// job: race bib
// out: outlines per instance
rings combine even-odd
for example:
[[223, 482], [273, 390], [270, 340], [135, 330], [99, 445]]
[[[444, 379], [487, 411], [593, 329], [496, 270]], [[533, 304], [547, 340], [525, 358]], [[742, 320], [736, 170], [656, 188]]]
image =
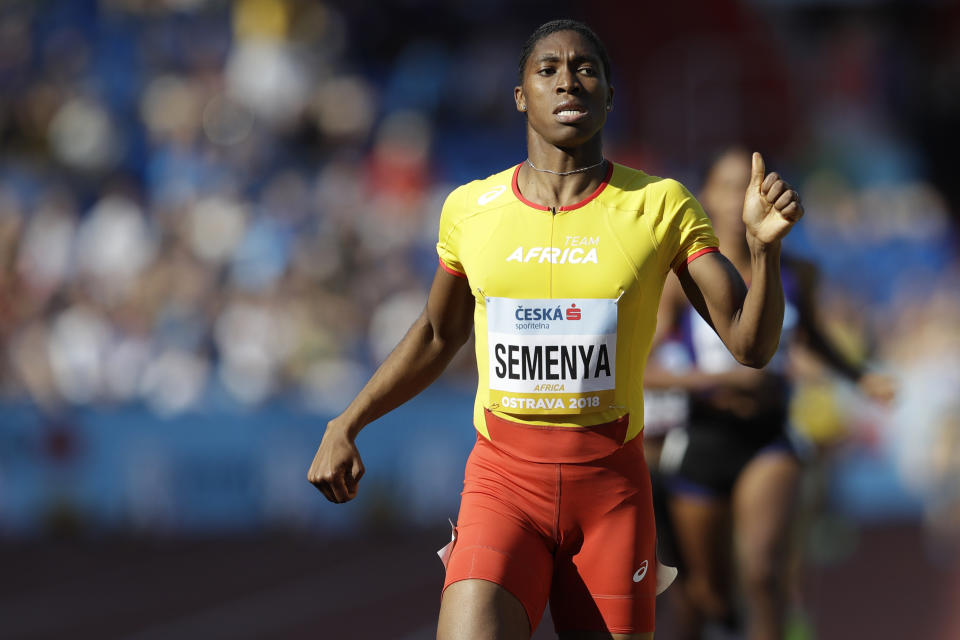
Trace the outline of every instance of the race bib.
[[489, 408], [515, 414], [580, 414], [604, 410], [613, 405], [616, 376], [617, 305], [614, 299], [519, 299], [486, 297], [488, 332]]

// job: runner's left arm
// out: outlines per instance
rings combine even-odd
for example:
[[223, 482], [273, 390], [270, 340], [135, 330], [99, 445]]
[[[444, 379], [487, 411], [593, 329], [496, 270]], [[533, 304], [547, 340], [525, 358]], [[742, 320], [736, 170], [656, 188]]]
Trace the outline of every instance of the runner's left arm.
[[798, 193], [776, 173], [766, 174], [763, 160], [759, 153], [753, 153], [751, 180], [744, 197], [743, 216], [751, 259], [751, 285], [748, 289], [736, 268], [720, 252], [707, 253], [694, 260], [678, 273], [683, 288], [691, 303], [716, 332], [735, 358], [744, 365], [756, 368], [764, 366], [774, 354], [779, 343], [784, 311], [784, 295], [780, 275], [781, 240], [803, 213]]
[[[765, 373], [753, 369], [738, 367], [727, 371], [712, 373], [707, 373], [696, 367], [681, 372], [673, 371], [659, 364], [655, 358], [651, 357], [644, 368], [644, 387], [648, 389], [680, 389], [690, 392], [699, 392], [720, 387], [744, 391], [754, 391], [763, 387], [765, 383]], [[651, 354], [676, 331], [680, 323], [680, 318], [687, 313], [689, 304], [678, 279], [668, 275], [661, 297], [657, 317], [657, 325], [650, 351]]]

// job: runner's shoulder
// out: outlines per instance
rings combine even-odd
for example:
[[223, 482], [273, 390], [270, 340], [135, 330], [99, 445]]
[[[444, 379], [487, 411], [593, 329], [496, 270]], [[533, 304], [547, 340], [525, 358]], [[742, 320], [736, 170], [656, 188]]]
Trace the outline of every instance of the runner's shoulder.
[[645, 203], [660, 202], [675, 206], [687, 198], [692, 197], [689, 191], [677, 180], [649, 174], [641, 170], [632, 168], [618, 163], [614, 163], [615, 169], [611, 179], [610, 188], [606, 190], [604, 199], [606, 203], [614, 208], [627, 210], [640, 207]]
[[512, 179], [516, 164], [506, 169], [482, 179], [477, 179], [459, 186], [450, 193], [445, 204], [445, 209], [449, 208], [451, 214], [459, 216], [468, 216], [481, 210], [497, 208], [510, 202], [509, 197], [504, 197], [512, 188]]

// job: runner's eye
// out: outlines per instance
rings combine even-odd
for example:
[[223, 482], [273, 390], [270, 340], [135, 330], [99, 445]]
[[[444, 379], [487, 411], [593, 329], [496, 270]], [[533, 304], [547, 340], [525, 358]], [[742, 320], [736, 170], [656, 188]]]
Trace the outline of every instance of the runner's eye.
[[538, 76], [539, 75], [551, 75], [556, 71], [551, 67], [543, 67], [537, 71]]

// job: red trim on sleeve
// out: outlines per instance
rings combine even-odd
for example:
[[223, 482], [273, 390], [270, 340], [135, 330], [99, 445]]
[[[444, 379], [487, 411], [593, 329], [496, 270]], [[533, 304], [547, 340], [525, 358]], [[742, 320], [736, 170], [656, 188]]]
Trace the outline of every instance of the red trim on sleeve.
[[686, 268], [691, 262], [700, 257], [706, 254], [710, 253], [719, 252], [719, 247], [707, 247], [697, 251], [691, 255], [678, 267], [677, 271]]
[[448, 273], [457, 277], [463, 278], [467, 278], [466, 274], [456, 270], [447, 265], [442, 259], [438, 257], [440, 267]]
[[[603, 180], [594, 192], [581, 201], [571, 205], [559, 207], [557, 211], [570, 211], [580, 208], [584, 206], [600, 195], [607, 185], [608, 185], [614, 169], [614, 162], [607, 160], [607, 170]], [[538, 210], [550, 212], [551, 208], [531, 201], [525, 198], [520, 191], [518, 185], [518, 177], [520, 168], [523, 163], [517, 165], [514, 171], [512, 181], [512, 189], [515, 197], [525, 204]]]

